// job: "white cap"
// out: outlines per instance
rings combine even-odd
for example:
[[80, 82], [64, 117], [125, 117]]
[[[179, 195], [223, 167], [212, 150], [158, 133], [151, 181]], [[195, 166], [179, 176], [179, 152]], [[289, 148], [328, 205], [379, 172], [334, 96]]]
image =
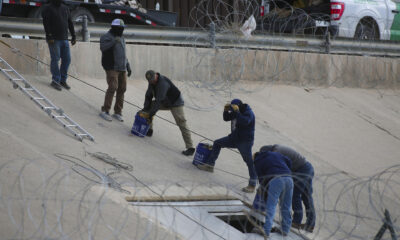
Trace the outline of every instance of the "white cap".
[[111, 24], [111, 26], [118, 26], [125, 27], [124, 22], [122, 19], [117, 19], [119, 18], [115, 19], [114, 19]]

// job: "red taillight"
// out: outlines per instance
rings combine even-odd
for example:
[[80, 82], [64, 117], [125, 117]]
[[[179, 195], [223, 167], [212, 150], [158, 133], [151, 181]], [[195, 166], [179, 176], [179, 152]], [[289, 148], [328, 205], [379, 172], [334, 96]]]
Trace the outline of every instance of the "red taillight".
[[345, 5], [343, 2], [331, 2], [331, 19], [334, 20], [340, 20], [340, 19], [342, 16], [344, 11]]

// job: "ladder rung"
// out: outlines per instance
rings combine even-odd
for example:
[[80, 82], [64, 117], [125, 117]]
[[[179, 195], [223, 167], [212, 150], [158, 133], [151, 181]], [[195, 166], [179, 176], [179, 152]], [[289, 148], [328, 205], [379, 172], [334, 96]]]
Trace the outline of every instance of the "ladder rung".
[[[6, 65], [0, 66], [0, 70], [7, 78], [7, 79], [11, 80], [14, 88], [22, 90], [26, 95], [43, 109], [48, 115], [57, 120], [57, 122], [65, 127], [77, 138], [81, 141], [83, 141], [83, 138], [86, 137], [93, 141], [95, 140], [88, 132], [72, 121], [68, 116], [64, 115], [63, 110], [53, 105], [46, 97], [42, 95], [39, 91], [29, 84], [29, 82], [25, 80], [23, 76], [19, 75], [18, 72], [13, 69], [5, 60], [0, 57], [0, 62], [4, 62]], [[21, 83], [17, 83], [17, 81], [21, 81], [25, 83], [24, 87], [20, 86]], [[44, 100], [44, 103], [38, 100]], [[56, 116], [53, 114], [59, 114]], [[13, 73], [6, 73], [11, 72]], [[51, 111], [54, 110], [54, 112]]]

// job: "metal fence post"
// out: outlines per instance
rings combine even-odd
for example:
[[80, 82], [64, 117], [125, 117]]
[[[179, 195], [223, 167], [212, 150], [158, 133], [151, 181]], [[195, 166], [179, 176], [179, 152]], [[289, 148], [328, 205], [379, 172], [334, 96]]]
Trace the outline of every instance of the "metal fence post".
[[210, 26], [209, 39], [211, 48], [215, 48], [216, 46], [215, 37], [216, 39], [215, 32], [215, 24], [216, 23], [212, 22], [211, 21]]
[[82, 39], [84, 42], [88, 42], [90, 39], [90, 33], [89, 33], [87, 25], [88, 25], [88, 20], [86, 15], [83, 16], [82, 27]]
[[330, 53], [331, 44], [330, 40], [331, 36], [329, 30], [326, 35], [325, 33], [325, 53]]

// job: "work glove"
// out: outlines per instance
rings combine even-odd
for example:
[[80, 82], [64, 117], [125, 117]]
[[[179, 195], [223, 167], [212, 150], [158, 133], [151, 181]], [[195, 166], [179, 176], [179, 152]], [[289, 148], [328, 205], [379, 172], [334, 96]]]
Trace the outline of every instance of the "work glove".
[[231, 104], [231, 107], [234, 112], [239, 112], [239, 106], [235, 104]]
[[139, 116], [146, 119], [149, 119], [150, 116], [148, 112], [143, 111], [139, 111]]
[[130, 77], [132, 73], [129, 62], [128, 61], [126, 65], [127, 71], [127, 76]]
[[224, 109], [224, 111], [229, 111], [230, 109], [231, 104], [230, 103], [226, 103], [228, 104], [225, 104]]
[[49, 44], [54, 44], [55, 42], [55, 40], [53, 39], [48, 39], [47, 42]]
[[72, 36], [71, 40], [71, 44], [72, 46], [76, 44], [76, 36]]
[[153, 114], [152, 116], [147, 112], [143, 111], [139, 111], [139, 116], [145, 119], [146, 119], [148, 124], [151, 124], [152, 120], [153, 122], [154, 116]]

